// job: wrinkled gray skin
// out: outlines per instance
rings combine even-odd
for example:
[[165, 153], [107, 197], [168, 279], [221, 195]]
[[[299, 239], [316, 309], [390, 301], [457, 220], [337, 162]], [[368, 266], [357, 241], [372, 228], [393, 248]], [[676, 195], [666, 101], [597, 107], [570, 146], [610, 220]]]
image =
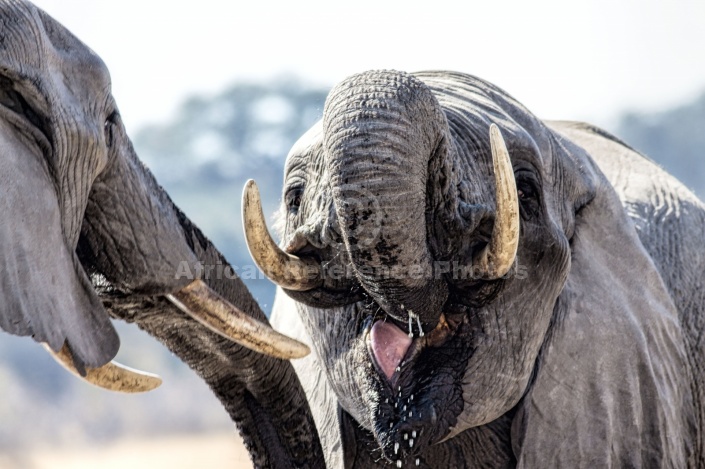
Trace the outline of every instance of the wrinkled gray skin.
[[[329, 467], [412, 466], [418, 457], [420, 467], [604, 467], [695, 467], [703, 465], [703, 348], [698, 339], [703, 328], [704, 206], [677, 182], [613, 137], [578, 123], [542, 123], [502, 91], [473, 77], [449, 73], [372, 72], [351, 78], [332, 91], [322, 123], [299, 143], [289, 159], [285, 184], [285, 237], [292, 251], [350, 272], [350, 276], [328, 276], [320, 289], [278, 296], [276, 320], [313, 344], [315, 354], [297, 364], [312, 410], [290, 364], [250, 352], [204, 329], [163, 299], [190, 281], [173, 275], [180, 262], [225, 263], [219, 252], [180, 212], [136, 157], [118, 116], [104, 64], [60, 25], [25, 1], [1, 0], [0, 5], [0, 231], [0, 328], [60, 347], [66, 340], [82, 365], [97, 366], [112, 359], [119, 343], [107, 315], [137, 323], [178, 355], [206, 381], [237, 424], [258, 467], [324, 467], [319, 429]], [[516, 269], [503, 281], [460, 280], [447, 272], [429, 276], [436, 261], [469, 265], [492, 231], [495, 206], [488, 137], [491, 122], [501, 127], [510, 151], [521, 199], [521, 234]], [[416, 310], [426, 334], [435, 328], [443, 312], [449, 331], [403, 366], [393, 390], [372, 361], [365, 338], [373, 319], [385, 319], [405, 328], [407, 310]], [[208, 285], [255, 318], [265, 318], [240, 281], [207, 279]], [[421, 274], [377, 279], [379, 267], [405, 272], [419, 266]], [[402, 434], [415, 431], [418, 435], [412, 448]]]
[[[270, 358], [248, 350], [206, 330], [166, 301], [164, 295], [177, 291], [192, 280], [175, 275], [180, 262], [227, 265], [222, 256], [194, 225], [183, 215], [136, 157], [111, 95], [109, 74], [103, 62], [64, 28], [30, 3], [17, 0], [0, 0], [0, 267], [0, 328], [13, 334], [28, 335], [58, 350], [67, 340], [78, 366], [101, 366], [113, 358], [120, 344], [108, 316], [136, 323], [166, 345], [206, 381], [238, 426], [257, 467], [313, 467], [323, 465], [322, 451], [302, 388], [289, 362]], [[250, 315], [265, 322], [265, 316], [239, 279], [205, 279], [210, 287]]]
[[[683, 186], [650, 161], [602, 130], [578, 123], [540, 121], [505, 92], [475, 77], [449, 72], [406, 73], [375, 70], [350, 77], [330, 92], [321, 121], [297, 143], [288, 158], [283, 191], [283, 240], [292, 253], [317, 259], [328, 272], [348, 271], [349, 275], [327, 275], [321, 288], [278, 296], [272, 323], [311, 344], [315, 354], [294, 364], [309, 398], [329, 467], [415, 467], [501, 467], [704, 467], [705, 346], [699, 341], [705, 328], [705, 207]], [[499, 125], [511, 156], [520, 197], [521, 232], [515, 269], [500, 281], [464, 280], [446, 271], [438, 275], [375, 277], [380, 268], [420, 266], [428, 273], [436, 260], [471, 265], [474, 254], [487, 242], [494, 220], [495, 206], [489, 135], [490, 123]], [[368, 335], [374, 320], [389, 320], [406, 332], [408, 309], [418, 313], [427, 334], [436, 327], [442, 312], [450, 325], [448, 334], [406, 361], [391, 384], [378, 369], [368, 346]], [[406, 437], [416, 432], [413, 448]]]

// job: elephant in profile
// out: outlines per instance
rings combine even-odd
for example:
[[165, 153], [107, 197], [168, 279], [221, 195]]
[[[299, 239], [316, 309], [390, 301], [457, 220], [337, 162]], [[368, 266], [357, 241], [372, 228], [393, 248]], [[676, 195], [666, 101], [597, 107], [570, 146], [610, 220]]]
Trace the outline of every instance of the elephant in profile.
[[267, 466], [269, 461], [287, 461], [288, 467], [323, 465], [322, 448], [302, 388], [288, 358], [305, 355], [309, 348], [274, 331], [238, 276], [187, 276], [179, 272], [208, 272], [209, 267], [228, 265], [221, 254], [192, 222], [178, 209], [135, 154], [110, 91], [110, 76], [102, 60], [49, 15], [24, 0], [0, 0], [0, 266], [0, 330], [35, 338], [72, 372], [102, 387], [129, 392], [146, 391], [159, 385], [159, 378], [130, 370], [111, 362], [120, 344], [109, 316], [137, 324], [167, 346], [205, 380], [239, 427], [256, 465]]

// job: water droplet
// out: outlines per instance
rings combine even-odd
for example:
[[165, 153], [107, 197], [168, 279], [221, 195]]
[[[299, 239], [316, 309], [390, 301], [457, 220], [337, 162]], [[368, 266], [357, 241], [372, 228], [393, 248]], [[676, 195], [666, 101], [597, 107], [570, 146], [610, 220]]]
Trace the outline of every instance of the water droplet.
[[397, 468], [401, 468], [402, 466], [402, 462], [401, 460], [397, 460]]
[[406, 433], [404, 433], [404, 440], [408, 440], [408, 434]]
[[413, 411], [409, 411], [409, 418], [413, 417]]
[[414, 441], [412, 438], [409, 442], [409, 446], [412, 447], [413, 447], [414, 443]]
[[404, 405], [402, 410], [405, 411], [407, 410], [407, 406], [405, 405]]
[[414, 430], [413, 432], [412, 430], [412, 438], [416, 438], [417, 434], [418, 433]]
[[416, 466], [419, 466], [420, 464], [420, 460], [418, 457], [415, 461]]
[[398, 454], [399, 447], [399, 443], [397, 441], [394, 446], [394, 449], [395, 455]]

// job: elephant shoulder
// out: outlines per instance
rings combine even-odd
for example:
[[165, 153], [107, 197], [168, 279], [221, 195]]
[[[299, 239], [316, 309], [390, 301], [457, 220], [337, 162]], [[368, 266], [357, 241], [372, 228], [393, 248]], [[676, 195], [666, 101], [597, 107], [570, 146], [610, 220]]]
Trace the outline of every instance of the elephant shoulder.
[[[585, 149], [611, 183], [630, 216], [637, 224], [637, 229], [641, 223], [661, 223], [670, 219], [701, 222], [705, 219], [705, 205], [684, 185], [655, 162], [631, 147], [617, 137], [604, 130], [590, 124], [567, 121], [553, 121], [546, 124], [556, 133]], [[651, 210], [641, 216], [635, 211], [630, 211], [630, 206], [652, 207]]]
[[[686, 187], [657, 164], [608, 133], [591, 125], [572, 122], [552, 122], [548, 124], [554, 131], [581, 146], [590, 154], [613, 186], [640, 240], [660, 275], [675, 305], [684, 338], [685, 349], [691, 372], [693, 400], [698, 428], [705, 429], [705, 387], [702, 383], [705, 376], [705, 347], [701, 339], [705, 324], [705, 232], [705, 205]], [[702, 435], [698, 435], [696, 441], [703, 441]]]
[[684, 467], [692, 451], [687, 442], [694, 441], [692, 418], [694, 414], [691, 377], [681, 323], [671, 298], [656, 269], [614, 197], [604, 194], [582, 211], [571, 246], [571, 271], [555, 307], [552, 322], [534, 371], [534, 377], [517, 411], [512, 427], [513, 445], [519, 467], [539, 467], [547, 460], [557, 467]]
[[[699, 293], [705, 289], [705, 205], [688, 188], [658, 165], [606, 131], [588, 124], [573, 122], [550, 122], [549, 127], [584, 148], [596, 162], [616, 191], [628, 216], [634, 225], [640, 240], [651, 257], [670, 291], [681, 314], [685, 314], [687, 309], [698, 309], [691, 314], [705, 319], [705, 296]], [[705, 327], [704, 321], [700, 325]]]

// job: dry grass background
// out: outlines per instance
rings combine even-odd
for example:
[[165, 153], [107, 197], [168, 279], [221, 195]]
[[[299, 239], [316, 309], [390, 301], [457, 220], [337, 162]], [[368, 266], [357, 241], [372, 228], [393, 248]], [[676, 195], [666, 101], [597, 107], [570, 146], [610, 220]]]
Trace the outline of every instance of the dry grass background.
[[109, 444], [57, 449], [33, 450], [29, 452], [18, 452], [14, 454], [0, 453], [0, 468], [6, 469], [175, 469], [250, 469], [252, 465], [240, 438], [235, 433], [166, 437], [156, 439], [124, 440]]

